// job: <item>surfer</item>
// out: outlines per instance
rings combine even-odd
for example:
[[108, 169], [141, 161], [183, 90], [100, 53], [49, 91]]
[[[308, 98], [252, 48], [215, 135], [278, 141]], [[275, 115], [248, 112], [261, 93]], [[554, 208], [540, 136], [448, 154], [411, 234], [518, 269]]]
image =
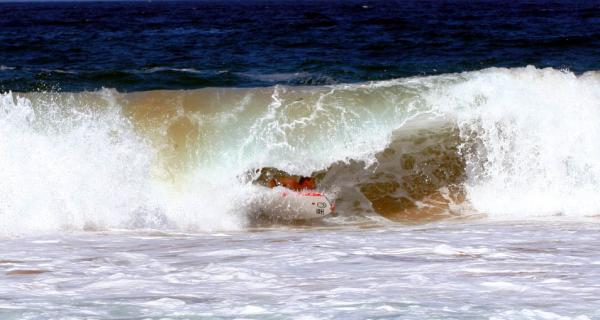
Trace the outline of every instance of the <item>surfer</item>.
[[[260, 202], [259, 215], [264, 214], [271, 218], [283, 219], [284, 221], [318, 219], [335, 212], [335, 203], [331, 202], [325, 195], [317, 190], [317, 182], [320, 178], [319, 173], [308, 176], [294, 175], [277, 168], [271, 167], [262, 167], [264, 168], [254, 170], [247, 173], [246, 177], [248, 182], [272, 189], [268, 192], [261, 191], [262, 196], [256, 199], [262, 199]], [[279, 186], [283, 188], [275, 188]]]
[[286, 176], [282, 177], [273, 178], [268, 182], [268, 186], [271, 188], [278, 186], [282, 186], [287, 188], [291, 190], [299, 191], [306, 190], [312, 190], [316, 189], [316, 183], [314, 178], [310, 177], [306, 177], [302, 176], [297, 179], [291, 176]]
[[259, 175], [252, 179], [254, 183], [262, 185], [271, 188], [278, 186], [281, 186], [295, 191], [310, 190], [316, 190], [316, 179], [313, 177], [292, 175], [282, 170], [270, 167], [260, 169], [256, 169], [256, 173]]

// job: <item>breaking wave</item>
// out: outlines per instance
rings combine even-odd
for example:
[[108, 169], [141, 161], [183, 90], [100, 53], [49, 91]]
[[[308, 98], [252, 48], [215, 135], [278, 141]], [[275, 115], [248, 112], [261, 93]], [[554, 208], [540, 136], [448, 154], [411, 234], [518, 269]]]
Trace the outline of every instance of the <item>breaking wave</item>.
[[337, 198], [338, 214], [322, 223], [351, 223], [369, 221], [419, 222], [476, 215], [492, 219], [593, 219], [600, 211], [600, 143], [600, 76], [596, 71], [578, 75], [562, 70], [528, 67], [511, 69], [494, 68], [473, 72], [355, 84], [302, 87], [278, 86], [267, 88], [213, 88], [193, 90], [120, 93], [109, 89], [93, 92], [67, 93], [46, 92], [2, 94], [0, 102], [0, 234], [9, 235], [76, 230], [134, 229], [147, 228], [191, 231], [237, 229], [253, 225], [249, 208], [260, 189], [246, 179], [257, 168], [272, 167], [296, 174], [317, 176], [321, 189]]

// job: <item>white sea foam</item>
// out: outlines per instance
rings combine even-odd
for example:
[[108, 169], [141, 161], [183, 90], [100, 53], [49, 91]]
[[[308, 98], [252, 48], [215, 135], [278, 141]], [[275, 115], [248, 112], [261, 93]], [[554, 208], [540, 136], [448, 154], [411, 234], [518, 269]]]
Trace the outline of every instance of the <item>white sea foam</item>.
[[[101, 110], [82, 112], [74, 106], [62, 105], [47, 100], [44, 105], [34, 107], [29, 99], [10, 93], [1, 96], [0, 105], [0, 189], [0, 235], [14, 235], [67, 230], [100, 230], [109, 228], [178, 228], [184, 230], [232, 229], [241, 225], [237, 217], [224, 215], [229, 201], [217, 195], [206, 198], [198, 197], [198, 193], [210, 194], [215, 192], [216, 185], [205, 184], [195, 190], [174, 191], [152, 175], [156, 152], [134, 131], [130, 122], [120, 114], [120, 110], [116, 104]], [[110, 92], [105, 92], [106, 99], [111, 100]]]
[[488, 213], [491, 218], [510, 219], [558, 218], [567, 219], [596, 215], [600, 212], [600, 199], [597, 195], [600, 185], [600, 129], [600, 78], [595, 72], [577, 76], [569, 72], [552, 69], [538, 69], [529, 67], [516, 69], [492, 69], [460, 75], [465, 79], [455, 84], [439, 88], [430, 101], [441, 111], [456, 118], [465, 141], [469, 139], [475, 141], [463, 150], [468, 166], [467, 194], [472, 205], [481, 212]]
[[[166, 234], [143, 238], [129, 234], [108, 232], [60, 235], [60, 242], [55, 244], [56, 235], [39, 237], [35, 243], [27, 238], [4, 239], [0, 264], [0, 319], [103, 318], [186, 319], [203, 316], [212, 319], [248, 318], [325, 319], [354, 319], [377, 318], [423, 319], [424, 315], [441, 319], [460, 317], [472, 319], [577, 320], [597, 319], [600, 315], [598, 304], [600, 268], [590, 262], [598, 260], [599, 224], [540, 222], [519, 224], [491, 221], [469, 221], [464, 223], [442, 222], [433, 227], [397, 226], [389, 228], [278, 229], [236, 233], [234, 238], [224, 238], [206, 233], [191, 235]], [[453, 248], [467, 248], [474, 244], [500, 252], [515, 253], [499, 258], [488, 255], [434, 254], [440, 243], [451, 243]], [[356, 248], [363, 248], [371, 255], [356, 255]], [[396, 253], [403, 248], [424, 248], [419, 250]], [[7, 264], [2, 260], [16, 260], [19, 264]], [[338, 260], [321, 259], [335, 254]], [[27, 274], [24, 270], [47, 271]]]

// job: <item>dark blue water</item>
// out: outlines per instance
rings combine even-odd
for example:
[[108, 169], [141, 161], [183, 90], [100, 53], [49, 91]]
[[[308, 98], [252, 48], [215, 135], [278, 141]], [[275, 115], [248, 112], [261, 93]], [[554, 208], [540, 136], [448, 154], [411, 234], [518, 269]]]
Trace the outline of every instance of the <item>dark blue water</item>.
[[600, 69], [600, 3], [585, 1], [538, 2], [450, 1], [209, 1], [0, 3], [0, 91], [63, 90], [67, 91], [90, 90], [106, 87], [129, 91], [169, 88], [196, 88], [212, 86], [242, 87], [272, 85], [276, 83], [295, 85], [318, 85], [383, 79], [474, 70], [495, 66], [525, 66], [567, 68], [576, 72]]

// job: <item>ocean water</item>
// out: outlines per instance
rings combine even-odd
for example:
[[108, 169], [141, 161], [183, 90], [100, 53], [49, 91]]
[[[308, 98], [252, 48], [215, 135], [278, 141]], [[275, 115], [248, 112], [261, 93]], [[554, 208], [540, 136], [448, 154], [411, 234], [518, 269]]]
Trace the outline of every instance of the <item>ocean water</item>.
[[[600, 234], [600, 63], [598, 59], [600, 8], [596, 2], [515, 2], [511, 3], [444, 1], [162, 2], [96, 2], [0, 3], [0, 318], [5, 319], [394, 319], [600, 319]], [[294, 174], [315, 176], [320, 190], [336, 202], [337, 213], [319, 220], [291, 221], [264, 214], [270, 190], [253, 183], [262, 168], [274, 168]]]
[[0, 316], [4, 319], [365, 319], [597, 319], [600, 315], [598, 307], [600, 257], [597, 253], [599, 226], [564, 223], [494, 223], [479, 221], [411, 226], [379, 226], [371, 228], [305, 228], [197, 234], [168, 234], [156, 232], [122, 232], [57, 235], [4, 241], [3, 258], [0, 267], [5, 274], [0, 280]]
[[512, 1], [500, 5], [495, 1], [379, 1], [368, 0], [324, 1], [256, 0], [248, 1], [222, 0], [218, 1], [146, 1], [70, 2], [0, 3], [0, 89], [22, 91], [41, 90], [90, 91], [105, 87], [128, 91], [159, 89], [194, 89], [200, 87], [249, 87], [279, 84], [304, 85], [323, 85], [479, 70], [489, 67], [518, 67], [532, 65], [583, 72], [598, 69], [597, 49], [600, 45], [600, 9], [597, 1]]

